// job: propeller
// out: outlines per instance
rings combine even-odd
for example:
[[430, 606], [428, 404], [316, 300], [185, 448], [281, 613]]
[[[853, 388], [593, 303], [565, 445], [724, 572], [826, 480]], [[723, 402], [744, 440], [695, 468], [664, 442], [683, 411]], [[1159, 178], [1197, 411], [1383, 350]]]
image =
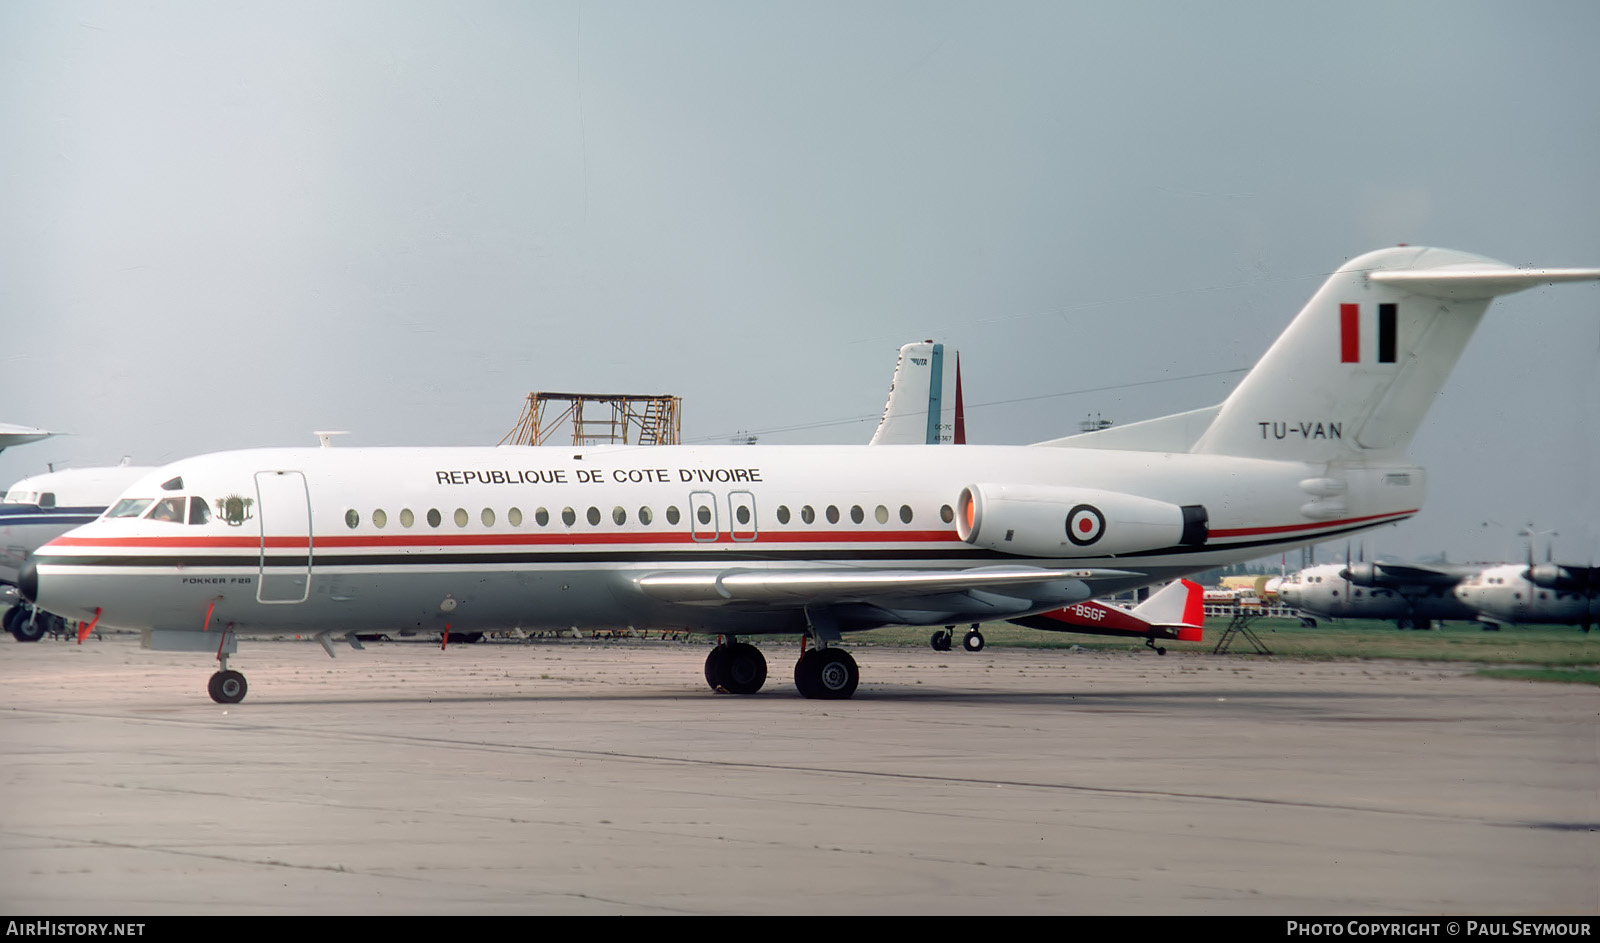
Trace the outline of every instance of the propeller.
[[1340, 575], [1348, 583], [1366, 587], [1372, 587], [1380, 585], [1381, 581], [1378, 564], [1370, 564], [1365, 562], [1364, 555], [1365, 548], [1364, 543], [1359, 549], [1358, 562], [1354, 563], [1350, 562], [1350, 549], [1347, 544], [1346, 565]]

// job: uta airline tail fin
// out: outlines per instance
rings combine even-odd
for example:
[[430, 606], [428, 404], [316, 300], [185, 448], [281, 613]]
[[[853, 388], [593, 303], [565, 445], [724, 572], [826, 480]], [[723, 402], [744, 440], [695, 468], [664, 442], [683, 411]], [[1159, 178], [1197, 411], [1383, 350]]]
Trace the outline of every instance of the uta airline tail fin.
[[870, 444], [965, 444], [964, 416], [958, 353], [954, 347], [930, 341], [904, 345], [900, 350], [885, 411]]
[[1204, 620], [1203, 589], [1189, 580], [1179, 580], [1165, 586], [1131, 611], [1096, 600], [1090, 600], [1038, 615], [1014, 619], [1014, 623], [1043, 630], [1141, 638], [1201, 641]]
[[1397, 247], [1369, 253], [1350, 261], [1331, 276], [1228, 399], [1193, 447], [1192, 452], [1316, 462], [1355, 457], [1393, 458], [1401, 456], [1493, 298], [1547, 283], [1600, 279], [1600, 270], [1517, 269], [1486, 258], [1444, 249]]

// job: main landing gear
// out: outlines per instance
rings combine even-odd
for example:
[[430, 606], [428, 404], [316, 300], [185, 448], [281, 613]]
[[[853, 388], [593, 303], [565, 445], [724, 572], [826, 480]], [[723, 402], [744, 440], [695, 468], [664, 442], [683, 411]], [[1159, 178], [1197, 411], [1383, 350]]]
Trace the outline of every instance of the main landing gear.
[[[934, 651], [950, 651], [952, 647], [954, 626], [953, 625], [934, 632], [930, 639], [930, 644]], [[984, 648], [985, 642], [984, 637], [978, 629], [978, 623], [973, 623], [963, 638], [963, 647], [966, 651], [975, 653], [980, 651]]]
[[[812, 699], [847, 699], [854, 694], [859, 684], [860, 674], [857, 664], [849, 652], [836, 648], [812, 648], [805, 651], [795, 664], [794, 675], [796, 687], [804, 697]], [[714, 647], [708, 654], [705, 665], [705, 679], [712, 690], [722, 693], [749, 695], [759, 691], [767, 679], [768, 670], [765, 658], [757, 647], [729, 637], [727, 641]]]
[[36, 609], [30, 605], [20, 604], [8, 609], [3, 618], [3, 626], [18, 642], [36, 642], [52, 632], [58, 633], [65, 630], [65, 621], [62, 617]]
[[794, 674], [795, 685], [803, 696], [810, 699], [849, 699], [858, 687], [860, 677], [859, 668], [851, 655], [846, 650], [835, 648], [813, 648], [805, 651], [796, 663]]
[[768, 673], [766, 660], [758, 648], [747, 643], [741, 643], [729, 636], [727, 643], [718, 645], [708, 654], [705, 665], [705, 678], [712, 690], [725, 693], [745, 695], [757, 693], [764, 684]]

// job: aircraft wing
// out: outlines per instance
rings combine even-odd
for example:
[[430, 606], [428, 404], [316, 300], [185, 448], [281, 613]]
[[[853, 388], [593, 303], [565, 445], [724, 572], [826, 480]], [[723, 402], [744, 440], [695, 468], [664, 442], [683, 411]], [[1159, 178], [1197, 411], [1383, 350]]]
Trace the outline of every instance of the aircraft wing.
[[1446, 571], [1418, 564], [1378, 563], [1373, 565], [1384, 579], [1379, 581], [1382, 585], [1413, 584], [1435, 586], [1446, 586], [1453, 585], [1462, 579], [1463, 573]]
[[60, 433], [7, 423], [0, 423], [0, 452], [6, 448], [40, 440], [54, 436]]
[[664, 602], [702, 606], [746, 605], [769, 606], [825, 606], [864, 603], [902, 608], [909, 605], [938, 611], [963, 610], [962, 597], [987, 612], [1035, 610], [1042, 605], [1062, 605], [1093, 597], [1093, 581], [1141, 575], [1131, 571], [1099, 569], [1048, 569], [1024, 566], [998, 566], [953, 570], [877, 570], [843, 567], [800, 569], [758, 569], [734, 568], [717, 571], [686, 571], [646, 573], [632, 578], [633, 584], [646, 595]]

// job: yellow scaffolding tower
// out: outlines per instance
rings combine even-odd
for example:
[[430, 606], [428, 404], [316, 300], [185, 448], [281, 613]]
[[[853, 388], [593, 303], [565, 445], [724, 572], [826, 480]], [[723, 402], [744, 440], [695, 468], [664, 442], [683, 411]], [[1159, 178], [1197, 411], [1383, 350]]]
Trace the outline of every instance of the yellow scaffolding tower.
[[592, 394], [548, 392], [529, 393], [518, 423], [498, 444], [547, 445], [570, 419], [573, 445], [621, 444], [660, 445], [681, 444], [679, 408], [682, 398], [668, 395]]

